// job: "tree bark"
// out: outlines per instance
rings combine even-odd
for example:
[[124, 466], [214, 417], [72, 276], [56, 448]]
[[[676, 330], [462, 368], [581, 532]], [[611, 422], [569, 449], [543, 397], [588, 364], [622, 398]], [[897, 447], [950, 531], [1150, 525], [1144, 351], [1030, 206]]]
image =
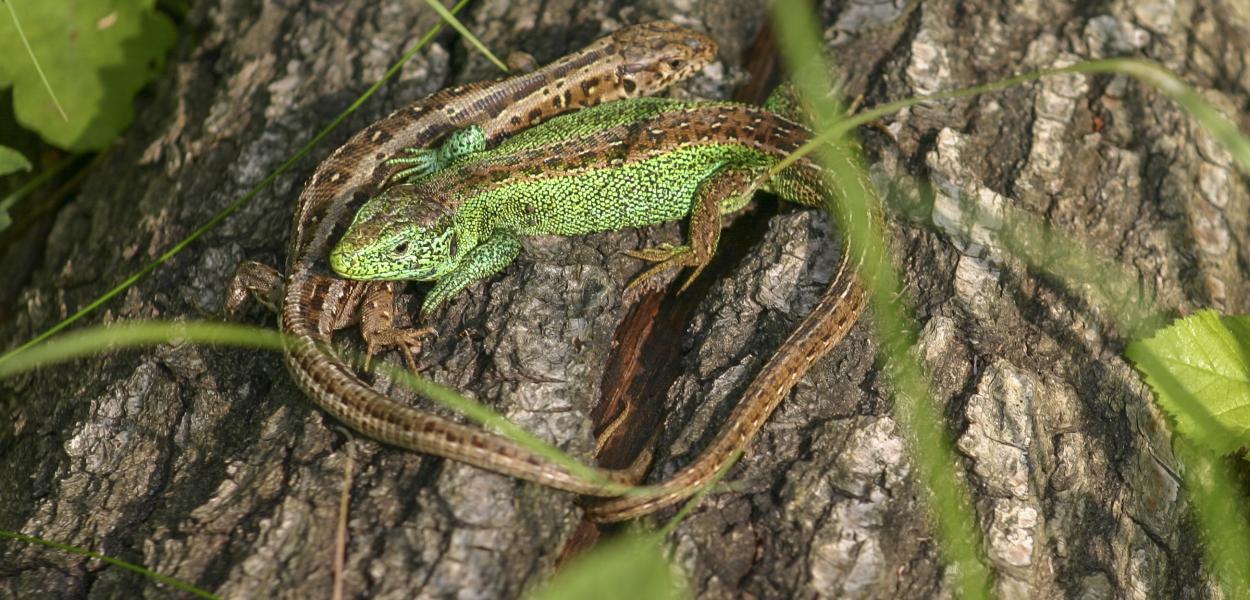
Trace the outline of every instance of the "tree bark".
[[[968, 480], [996, 591], [1003, 597], [1208, 597], [1216, 595], [1165, 420], [1122, 353], [1129, 339], [1075, 286], [968, 232], [965, 215], [1002, 204], [1046, 220], [1050, 228], [1126, 265], [1161, 305], [1183, 313], [1206, 305], [1234, 314], [1250, 311], [1248, 182], [1211, 138], [1162, 95], [1127, 78], [1068, 76], [965, 100], [927, 104], [889, 117], [862, 137], [879, 181], [932, 181], [933, 194], [916, 196], [889, 227], [934, 395], [959, 454], [948, 475]], [[347, 432], [305, 400], [273, 352], [180, 345], [112, 352], [2, 382], [0, 527], [113, 555], [229, 597], [324, 597], [330, 588], [339, 498], [350, 466], [346, 587], [350, 597], [512, 597], [546, 579], [586, 531], [575, 497], [448, 461], [385, 447]], [[681, 227], [529, 240], [518, 262], [429, 319], [440, 335], [419, 359], [422, 374], [488, 404], [529, 430], [590, 461], [593, 455], [595, 402], [638, 401], [661, 425], [652, 480], [689, 463], [706, 444], [761, 365], [813, 304], [831, 274], [840, 240], [821, 213], [764, 203], [731, 224], [720, 245], [731, 257], [692, 295], [625, 299], [624, 286], [642, 267], [620, 251], [679, 239]], [[10, 346], [31, 338], [132, 274], [264, 178], [361, 92], [437, 21], [420, 3], [265, 3], [219, 0], [195, 5], [183, 24], [183, 43], [132, 128], [55, 220], [39, 263], [19, 296], [26, 310], [4, 330]], [[671, 536], [673, 556], [699, 597], [947, 597], [953, 592], [916, 479], [908, 440], [895, 420], [890, 385], [878, 369], [870, 315], [797, 386], [728, 476], [734, 491], [711, 495]], [[1250, 99], [1246, 10], [1234, 2], [1112, 2], [1091, 10], [1076, 2], [972, 4], [946, 2], [823, 2], [818, 12], [846, 94], [867, 106], [1101, 56], [1140, 56], [1162, 62], [1234, 119]], [[87, 319], [90, 323], [215, 317], [234, 265], [247, 257], [281, 265], [295, 197], [317, 163], [355, 130], [441, 87], [494, 75], [485, 61], [450, 34], [442, 36], [325, 142], [238, 213]], [[753, 2], [660, 3], [480, 0], [462, 18], [497, 54], [523, 48], [544, 63], [626, 23], [663, 18], [706, 29], [721, 45], [720, 60], [675, 94], [724, 98], [747, 79], [744, 59], [767, 15]], [[0, 541], [0, 590], [14, 597], [164, 597], [170, 589], [134, 573], [35, 545]], [[666, 369], [636, 366], [649, 354], [674, 357]], [[247, 321], [272, 327], [275, 320], [258, 309]], [[664, 324], [636, 336], [640, 321]], [[668, 319], [678, 304], [690, 317]]]

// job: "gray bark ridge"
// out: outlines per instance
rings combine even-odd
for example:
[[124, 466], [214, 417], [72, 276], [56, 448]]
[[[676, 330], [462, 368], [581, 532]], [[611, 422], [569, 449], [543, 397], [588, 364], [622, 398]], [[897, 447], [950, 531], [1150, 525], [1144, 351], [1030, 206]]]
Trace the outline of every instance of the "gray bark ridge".
[[[893, 247], [918, 319], [922, 356], [959, 455], [949, 474], [969, 481], [997, 592], [1003, 597], [1208, 597], [1214, 593], [1165, 422], [1122, 354], [1126, 340], [1062, 281], [1031, 269], [967, 225], [966, 213], [1009, 204], [1129, 265], [1167, 306], [1247, 313], [1247, 181], [1208, 137], [1161, 95], [1123, 78], [1074, 75], [964, 101], [921, 106], [884, 120], [891, 137], [864, 131], [876, 175], [887, 181], [931, 180], [937, 192], [910, 218], [893, 218]], [[106, 354], [1, 383], [0, 473], [0, 527], [104, 552], [231, 597], [320, 597], [329, 590], [335, 527], [346, 465], [352, 465], [345, 586], [356, 597], [513, 597], [550, 575], [580, 518], [575, 497], [346, 435], [302, 397], [273, 353], [181, 345]], [[28, 308], [5, 338], [26, 340], [122, 280], [259, 181], [374, 80], [435, 21], [423, 6], [345, 1], [328, 12], [312, 6], [219, 0], [195, 5], [183, 26], [190, 35], [117, 151], [56, 219], [41, 263], [21, 298]], [[952, 590], [914, 481], [910, 450], [893, 414], [889, 384], [877, 371], [869, 317], [791, 393], [729, 478], [735, 491], [711, 496], [672, 536], [673, 556], [698, 597], [948, 597]], [[1234, 3], [1110, 3], [1091, 14], [1077, 2], [979, 6], [949, 0], [926, 3], [824, 3], [820, 15], [849, 96], [864, 94], [866, 105], [1101, 56], [1139, 55], [1164, 63], [1231, 116], [1248, 101], [1247, 36]], [[627, 309], [622, 287], [641, 267], [619, 251], [678, 239], [679, 226], [529, 242], [517, 264], [466, 294], [431, 322], [442, 334], [420, 361], [426, 375], [487, 403], [527, 428], [584, 458], [593, 447], [588, 419], [617, 324]], [[837, 236], [818, 212], [786, 209], [769, 221], [758, 244], [706, 297], [686, 332], [683, 372], [671, 388], [652, 479], [693, 459], [755, 372], [820, 294], [835, 259]], [[316, 163], [351, 133], [394, 108], [452, 83], [490, 76], [485, 62], [448, 37], [422, 54], [328, 142], [245, 209], [94, 316], [94, 323], [214, 314], [234, 265], [246, 257], [280, 264], [294, 199]], [[698, 2], [680, 12], [661, 3], [535, 3], [486, 0], [472, 5], [465, 22], [493, 49], [524, 49], [547, 61], [625, 23], [659, 17], [703, 25], [722, 45], [721, 61], [684, 90], [722, 98], [739, 73], [738, 57], [765, 17], [753, 2]], [[169, 590], [135, 574], [36, 546], [0, 541], [0, 596], [164, 597]], [[251, 322], [271, 326], [274, 319], [257, 311]]]

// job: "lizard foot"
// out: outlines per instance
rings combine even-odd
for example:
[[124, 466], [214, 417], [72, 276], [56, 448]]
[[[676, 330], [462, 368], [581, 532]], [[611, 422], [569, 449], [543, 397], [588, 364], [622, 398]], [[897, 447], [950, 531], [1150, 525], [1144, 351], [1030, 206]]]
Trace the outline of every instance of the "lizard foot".
[[406, 180], [410, 182], [443, 169], [455, 160], [486, 149], [486, 136], [480, 126], [471, 125], [451, 132], [437, 149], [417, 147], [403, 148], [398, 155], [385, 161], [388, 166], [404, 167], [390, 176], [391, 181]]
[[283, 277], [279, 272], [271, 267], [255, 261], [244, 261], [238, 265], [236, 271], [227, 288], [223, 306], [226, 316], [233, 318], [239, 314], [249, 299], [254, 299], [277, 314], [283, 291]]
[[440, 165], [436, 149], [414, 148], [406, 148], [401, 151], [402, 155], [391, 158], [386, 161], [386, 165], [406, 167], [390, 175], [390, 181], [395, 182], [406, 180], [415, 179], [438, 170]]
[[663, 243], [656, 247], [623, 252], [628, 256], [650, 262], [657, 263], [632, 280], [627, 286], [626, 290], [633, 290], [650, 282], [667, 271], [687, 267], [694, 267], [693, 271], [686, 279], [679, 290], [679, 293], [685, 290], [697, 277], [706, 265], [707, 261], [701, 261], [691, 247], [687, 245], [675, 246], [667, 243]]
[[414, 356], [421, 354], [424, 338], [430, 335], [437, 337], [437, 331], [431, 327], [423, 327], [421, 328], [395, 328], [372, 332], [366, 339], [367, 346], [364, 364], [364, 369], [368, 370], [373, 356], [387, 348], [397, 348], [401, 350], [405, 361], [409, 369], [414, 373], [418, 372]]

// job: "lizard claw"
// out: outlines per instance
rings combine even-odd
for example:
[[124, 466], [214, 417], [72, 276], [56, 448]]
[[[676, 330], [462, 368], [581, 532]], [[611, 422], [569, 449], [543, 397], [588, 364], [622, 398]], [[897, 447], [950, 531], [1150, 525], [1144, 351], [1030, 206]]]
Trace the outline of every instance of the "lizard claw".
[[437, 338], [437, 332], [431, 326], [412, 329], [392, 329], [376, 332], [368, 338], [363, 369], [368, 370], [373, 356], [386, 348], [393, 347], [401, 349], [405, 362], [410, 370], [414, 373], [418, 371], [414, 357], [422, 352], [424, 337], [431, 335]]
[[651, 283], [665, 272], [689, 266], [695, 268], [679, 289], [679, 293], [685, 291], [706, 266], [706, 262], [701, 262], [689, 245], [676, 246], [667, 243], [663, 243], [658, 246], [646, 249], [623, 251], [627, 256], [651, 262], [658, 263], [633, 279], [627, 286], [626, 291], [635, 291], [647, 284]]
[[632, 250], [626, 250], [622, 252], [630, 257], [651, 262], [663, 262], [672, 258], [677, 254], [683, 252], [683, 248], [688, 252], [689, 248], [685, 246], [675, 246], [669, 243], [665, 242], [654, 247]]

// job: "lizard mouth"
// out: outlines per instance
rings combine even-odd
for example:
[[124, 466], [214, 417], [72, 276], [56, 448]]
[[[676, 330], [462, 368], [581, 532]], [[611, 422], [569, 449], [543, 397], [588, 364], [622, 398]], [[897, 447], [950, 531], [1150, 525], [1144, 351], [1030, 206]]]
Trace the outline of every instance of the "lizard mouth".
[[361, 257], [344, 252], [332, 252], [329, 257], [329, 263], [332, 270], [340, 277], [356, 280], [416, 280], [420, 281], [433, 279], [436, 271], [428, 268], [420, 269], [409, 269], [395, 268], [383, 270], [369, 268], [370, 264], [368, 260], [361, 260]]
[[361, 260], [359, 256], [347, 252], [335, 251], [330, 252], [328, 264], [336, 274], [347, 279], [383, 279], [389, 274], [368, 268], [368, 262]]

